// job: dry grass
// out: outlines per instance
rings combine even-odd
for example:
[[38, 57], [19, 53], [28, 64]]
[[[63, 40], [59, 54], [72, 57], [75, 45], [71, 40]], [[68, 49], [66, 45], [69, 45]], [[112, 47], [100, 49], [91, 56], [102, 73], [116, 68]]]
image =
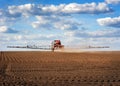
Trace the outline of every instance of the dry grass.
[[33, 51], [35, 52], [2, 52], [0, 55], [0, 86], [14, 86], [12, 85], [19, 86], [120, 86], [120, 52], [90, 52], [74, 53], [54, 52], [37, 52]]

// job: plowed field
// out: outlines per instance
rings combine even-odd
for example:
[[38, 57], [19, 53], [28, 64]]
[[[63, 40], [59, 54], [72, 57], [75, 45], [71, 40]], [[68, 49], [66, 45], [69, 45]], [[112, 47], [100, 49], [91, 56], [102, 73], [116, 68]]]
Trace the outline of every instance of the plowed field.
[[77, 53], [57, 52], [41, 52], [33, 51], [35, 52], [29, 51], [31, 52], [1, 52], [0, 55], [0, 86], [120, 86], [120, 52], [87, 52]]

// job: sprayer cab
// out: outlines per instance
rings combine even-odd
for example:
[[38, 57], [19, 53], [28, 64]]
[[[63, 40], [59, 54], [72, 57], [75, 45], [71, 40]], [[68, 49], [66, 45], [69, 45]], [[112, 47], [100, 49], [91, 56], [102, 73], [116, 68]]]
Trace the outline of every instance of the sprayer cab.
[[62, 45], [60, 40], [54, 40], [52, 43], [52, 51], [54, 51], [56, 49], [63, 49], [64, 47], [64, 45]]

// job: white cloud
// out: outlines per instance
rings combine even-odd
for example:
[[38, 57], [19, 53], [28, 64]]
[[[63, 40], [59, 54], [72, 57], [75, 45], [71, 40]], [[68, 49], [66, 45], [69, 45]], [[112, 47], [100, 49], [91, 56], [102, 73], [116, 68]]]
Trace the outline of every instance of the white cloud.
[[79, 13], [77, 14], [82, 13], [95, 14], [105, 13], [113, 11], [106, 5], [108, 4], [105, 3], [99, 3], [97, 4], [93, 2], [94, 3], [89, 3], [81, 4], [73, 3], [66, 5], [65, 5], [64, 9], [61, 10], [65, 13]]
[[120, 0], [104, 0], [109, 4], [120, 4]]
[[119, 32], [120, 34], [120, 30], [116, 29], [104, 29], [102, 30], [97, 30], [92, 32], [88, 32], [88, 34], [92, 37], [108, 37], [106, 38], [110, 37], [108, 38], [113, 37], [120, 37], [120, 36]]
[[[93, 2], [93, 3], [78, 4], [78, 3], [63, 4], [57, 5], [49, 5], [33, 4], [27, 4], [15, 6], [16, 5], [10, 6], [8, 6], [8, 8], [6, 10], [0, 9], [0, 22], [1, 22], [0, 24], [1, 26], [6, 25], [13, 25], [18, 19], [18, 22], [21, 18], [22, 19], [26, 17], [29, 19], [30, 16], [36, 16], [36, 17], [38, 21], [33, 22], [32, 24], [33, 28], [38, 28], [42, 27], [47, 28], [55, 28], [64, 30], [77, 29], [80, 24], [78, 22], [72, 21], [71, 20], [73, 19], [69, 19], [69, 16], [71, 16], [71, 14], [79, 14], [83, 13], [88, 14], [93, 14], [108, 13], [113, 11], [106, 5], [108, 4], [102, 3], [98, 3], [98, 4]], [[64, 18], [59, 18], [62, 17]]]
[[3, 45], [6, 43], [9, 45], [14, 45], [12, 44], [17, 45], [22, 44], [26, 45], [24, 42], [28, 43], [30, 46], [32, 42], [32, 44], [37, 44], [38, 42], [38, 45], [41, 45], [41, 42], [44, 42], [44, 44], [48, 44], [48, 42], [50, 42], [58, 37], [59, 39], [58, 35], [51, 34], [45, 35], [36, 34], [38, 35], [34, 34], [30, 35], [32, 34], [26, 35], [12, 34], [0, 34], [0, 44], [4, 44]]
[[32, 24], [33, 29], [34, 28], [39, 28], [40, 24], [40, 22], [38, 21], [34, 22]]
[[[58, 29], [64, 30], [67, 29], [71, 29], [72, 27], [72, 25], [66, 23], [66, 24], [63, 22], [59, 22], [55, 23], [54, 27]], [[73, 27], [73, 29], [74, 29], [74, 28]]]
[[0, 25], [4, 25], [4, 24], [6, 20], [5, 18], [0, 18]]
[[42, 11], [46, 13], [59, 13], [63, 8], [64, 10], [65, 4], [61, 4], [59, 5], [48, 5], [41, 7]]
[[14, 44], [15, 41], [22, 40], [23, 38], [23, 36], [21, 35], [14, 34], [16, 35], [10, 34], [0, 34], [0, 40], [1, 44], [3, 42], [8, 42], [8, 44], [11, 40]]
[[80, 30], [72, 31], [68, 31], [64, 33], [65, 37], [64, 39], [66, 44], [69, 43], [68, 46], [69, 44], [72, 45], [81, 45], [83, 47], [90, 45], [98, 45], [96, 46], [101, 45], [106, 45], [108, 46], [113, 44], [113, 45], [117, 43], [118, 45], [120, 42], [120, 33], [119, 35], [120, 31], [120, 30], [116, 29], [104, 29], [102, 30], [97, 30], [93, 31], [87, 30]]
[[[40, 28], [44, 27], [43, 28], [48, 26], [50, 24], [48, 23], [53, 23], [49, 21], [51, 21], [50, 17], [51, 19], [51, 16], [36, 16], [36, 19], [39, 20], [32, 23], [33, 28], [38, 28], [42, 27]], [[48, 27], [48, 28], [49, 28], [50, 27]]]
[[97, 19], [97, 22], [100, 24], [98, 25], [104, 26], [117, 27], [119, 28], [120, 26], [120, 15], [119, 17], [115, 17], [113, 18], [109, 17]]
[[8, 6], [8, 11], [9, 15], [17, 17], [23, 16], [27, 17], [31, 14], [29, 13], [33, 14], [32, 13], [35, 9], [35, 5], [33, 4], [24, 4], [26, 5], [13, 6]]
[[[75, 36], [69, 36], [67, 35], [67, 36], [65, 36], [64, 41], [63, 41], [66, 45], [74, 45], [73, 47], [77, 46], [78, 45], [78, 47], [77, 48], [80, 47], [81, 49], [82, 47], [86, 47], [86, 46], [93, 45], [94, 46], [95, 45], [99, 46], [99, 45], [106, 45], [109, 46], [110, 44], [120, 43], [120, 37], [110, 37], [108, 38], [108, 37], [88, 37], [88, 38], [84, 38], [84, 37], [75, 37]], [[68, 38], [69, 37], [69, 38]], [[80, 45], [80, 46], [79, 46]], [[81, 46], [81, 47], [80, 46]]]
[[104, 29], [102, 30], [91, 31], [87, 30], [78, 30], [65, 32], [64, 35], [70, 37], [76, 37], [80, 38], [78, 37], [83, 38], [99, 38], [104, 37], [108, 38], [113, 37], [120, 37], [120, 33], [119, 35], [120, 31], [120, 30], [116, 29]]
[[68, 30], [74, 30], [78, 29], [79, 26], [81, 26], [81, 24], [73, 19], [72, 17], [66, 16], [61, 16], [54, 15], [50, 16], [36, 16], [37, 19], [38, 20], [32, 23], [33, 28], [42, 28], [53, 29]]
[[53, 25], [56, 29], [67, 30], [76, 30], [80, 28], [78, 27], [82, 25], [78, 22], [74, 21], [74, 18], [73, 20], [69, 19], [61, 19], [60, 21], [56, 22], [55, 21]]
[[0, 33], [18, 33], [18, 31], [7, 27], [8, 26], [0, 26]]
[[[9, 5], [7, 11], [5, 11], [6, 16], [11, 17], [22, 17], [20, 16], [29, 17], [31, 15], [48, 15], [55, 14], [59, 15], [72, 14], [78, 14], [82, 13], [89, 14], [95, 14], [108, 13], [114, 11], [111, 8], [110, 9], [106, 3], [98, 3], [98, 4], [94, 2], [90, 3], [81, 4], [75, 3], [66, 4], [54, 5], [46, 5], [36, 4], [38, 5], [34, 4], [27, 4], [15, 6], [16, 5], [10, 6]], [[1, 10], [0, 13], [1, 15]]]
[[16, 40], [20, 40], [24, 37], [21, 35], [15, 35], [14, 38]]
[[73, 37], [74, 36], [76, 31], [68, 31], [63, 34], [68, 37]]
[[105, 38], [107, 37], [102, 37], [100, 38], [87, 38], [87, 40], [89, 43], [88, 44], [100, 45], [104, 45], [108, 46], [112, 44], [119, 43], [120, 43], [120, 38], [115, 37]]
[[8, 30], [7, 26], [0, 26], [0, 32], [6, 32]]

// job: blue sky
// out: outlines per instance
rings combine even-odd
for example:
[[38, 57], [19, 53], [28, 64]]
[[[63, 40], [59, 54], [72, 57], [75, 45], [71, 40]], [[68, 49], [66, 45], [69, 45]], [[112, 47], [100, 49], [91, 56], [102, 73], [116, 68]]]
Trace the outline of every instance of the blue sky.
[[106, 45], [112, 47], [110, 48], [116, 50], [120, 49], [120, 45], [119, 47], [120, 41], [120, 8], [119, 10], [120, 4], [120, 0], [10, 0], [12, 1], [6, 0], [0, 0], [0, 50], [5, 50], [6, 46], [9, 45], [28, 45], [32, 44], [41, 45], [49, 45], [53, 39], [59, 39], [61, 40], [63, 44], [68, 45], [89, 46], [87, 45], [99, 46], [103, 45], [102, 46]]

